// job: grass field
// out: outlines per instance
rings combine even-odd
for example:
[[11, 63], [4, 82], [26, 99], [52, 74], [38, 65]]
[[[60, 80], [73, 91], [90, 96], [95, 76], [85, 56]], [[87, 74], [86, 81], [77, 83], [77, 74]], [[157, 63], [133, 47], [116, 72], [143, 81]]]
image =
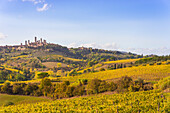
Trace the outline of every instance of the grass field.
[[49, 68], [57, 67], [61, 66], [59, 67], [67, 67], [68, 65], [63, 63], [57, 62], [46, 62], [42, 63], [42, 64]]
[[30, 55], [19, 55], [21, 56], [11, 57], [15, 59], [18, 58], [26, 58]]
[[62, 58], [66, 60], [77, 61], [78, 62], [79, 61], [83, 61], [81, 59], [77, 59], [73, 58], [65, 57], [61, 55], [48, 55], [43, 57], [54, 58], [54, 59], [57, 58]]
[[141, 59], [127, 59], [123, 60], [111, 61], [104, 62], [104, 64], [111, 64], [122, 63], [126, 63], [135, 62]]
[[77, 81], [79, 79], [92, 79], [96, 78], [100, 79], [105, 80], [113, 79], [122, 77], [123, 76], [130, 76], [135, 79], [139, 78], [139, 77], [145, 80], [152, 81], [152, 80], [156, 80], [156, 81], [160, 79], [165, 77], [170, 76], [170, 65], [158, 65], [150, 66], [149, 65], [145, 66], [129, 67], [120, 69], [112, 70], [103, 71], [92, 73], [82, 74], [82, 75], [71, 77], [73, 76], [60, 78], [62, 80], [68, 80], [74, 82], [72, 81]]
[[163, 93], [159, 91], [149, 91], [143, 92], [145, 91], [142, 91], [138, 92], [132, 92], [121, 94], [103, 95], [103, 94], [92, 96], [75, 98], [71, 99], [63, 99], [50, 102], [42, 102], [24, 105], [24, 104], [17, 105], [6, 107], [1, 107], [0, 112], [29, 113], [31, 112], [36, 113], [34, 112], [43, 113], [92, 113], [104, 113], [102, 112], [111, 113], [115, 112], [124, 113], [138, 113], [136, 112], [145, 113], [154, 113], [158, 112], [158, 102], [159, 104], [159, 111], [163, 113], [168, 113], [170, 106], [170, 94], [168, 93]]
[[15, 95], [0, 94], [0, 106], [4, 106], [2, 105], [9, 103], [7, 102], [11, 102], [15, 104], [15, 105], [19, 104], [23, 104], [34, 103], [39, 102], [50, 101], [52, 100], [44, 98], [38, 97], [25, 96]]

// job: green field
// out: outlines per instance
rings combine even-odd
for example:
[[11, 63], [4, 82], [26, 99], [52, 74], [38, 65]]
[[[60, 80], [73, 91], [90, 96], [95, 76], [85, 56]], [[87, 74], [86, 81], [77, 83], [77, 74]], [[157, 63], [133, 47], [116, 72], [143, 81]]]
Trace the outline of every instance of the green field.
[[14, 103], [15, 105], [19, 104], [23, 104], [34, 103], [39, 102], [50, 101], [50, 99], [39, 97], [24, 96], [20, 95], [14, 95], [0, 94], [0, 106], [2, 106], [9, 103], [10, 102]]
[[60, 67], [67, 67], [69, 65], [59, 62], [45, 62], [41, 64], [45, 65], [47, 68]]

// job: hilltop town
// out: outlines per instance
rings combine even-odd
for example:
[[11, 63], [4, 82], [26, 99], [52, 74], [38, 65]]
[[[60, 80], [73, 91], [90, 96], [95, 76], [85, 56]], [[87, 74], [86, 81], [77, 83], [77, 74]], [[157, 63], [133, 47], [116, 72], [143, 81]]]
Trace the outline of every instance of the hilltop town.
[[0, 48], [9, 49], [23, 50], [24, 50], [28, 47], [32, 47], [35, 48], [40, 47], [46, 45], [48, 45], [47, 41], [42, 39], [41, 37], [39, 41], [37, 37], [35, 37], [34, 40], [34, 42], [29, 41], [31, 40], [27, 40], [26, 39], [25, 44], [24, 46], [22, 42], [20, 45], [8, 46], [9, 45], [4, 46], [0, 46]]

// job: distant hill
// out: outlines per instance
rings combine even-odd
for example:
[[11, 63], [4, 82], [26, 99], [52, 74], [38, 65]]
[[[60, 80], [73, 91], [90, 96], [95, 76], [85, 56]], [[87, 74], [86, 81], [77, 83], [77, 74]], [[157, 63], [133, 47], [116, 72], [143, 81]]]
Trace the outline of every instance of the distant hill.
[[[136, 59], [141, 58], [144, 56], [131, 53], [123, 52], [119, 51], [115, 51], [100, 49], [96, 49], [83, 47], [75, 48], [70, 48], [57, 44], [49, 43], [41, 38], [40, 40], [37, 40], [37, 37], [35, 37], [35, 41], [31, 42], [30, 40], [26, 41], [24, 46], [22, 43], [20, 45], [8, 46], [0, 46], [0, 63], [2, 75], [5, 75], [2, 73], [8, 73], [8, 75], [1, 79], [2, 81], [11, 79], [12, 80], [25, 80], [34, 78], [36, 74], [36, 72], [45, 72], [51, 70], [51, 71], [56, 74], [51, 74], [53, 75], [66, 76], [70, 71], [74, 70], [79, 71], [83, 71], [88, 68], [92, 69], [92, 67], [96, 67], [97, 70], [100, 70], [100, 68], [114, 68], [108, 64], [101, 65], [103, 66], [97, 66], [102, 64], [100, 63], [115, 61], [125, 59]], [[20, 77], [15, 78], [16, 74]], [[119, 66], [117, 67], [121, 67], [123, 66]]]

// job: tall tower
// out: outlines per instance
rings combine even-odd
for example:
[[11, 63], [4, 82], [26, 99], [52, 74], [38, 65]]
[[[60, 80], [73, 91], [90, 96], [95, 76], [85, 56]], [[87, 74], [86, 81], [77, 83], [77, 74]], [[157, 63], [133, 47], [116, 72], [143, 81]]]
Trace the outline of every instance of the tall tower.
[[27, 46], [27, 41], [25, 41], [25, 45]]
[[42, 39], [41, 37], [40, 42], [42, 45]]
[[35, 44], [37, 41], [37, 37], [35, 37]]
[[47, 43], [45, 39], [44, 42], [45, 45]]

